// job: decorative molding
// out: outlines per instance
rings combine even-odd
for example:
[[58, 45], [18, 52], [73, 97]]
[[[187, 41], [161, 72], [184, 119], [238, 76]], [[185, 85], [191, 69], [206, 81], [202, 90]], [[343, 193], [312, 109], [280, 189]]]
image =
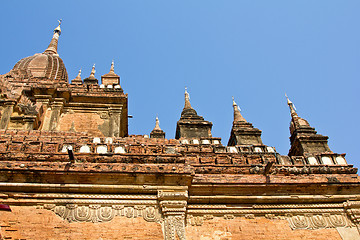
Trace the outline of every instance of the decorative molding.
[[67, 205], [44, 204], [44, 208], [52, 211], [59, 216], [65, 220], [69, 222], [107, 222], [112, 220], [116, 216], [120, 216], [129, 218], [133, 218], [142, 217], [146, 221], [150, 222], [154, 222], [161, 223], [161, 214], [157, 206], [150, 206], [138, 205], [134, 206], [116, 205], [112, 205], [106, 206], [98, 204], [88, 205], [66, 204]]
[[354, 227], [355, 225], [350, 221], [346, 215], [347, 214], [338, 214], [334, 215], [328, 214], [308, 214], [300, 215], [286, 214], [286, 217], [292, 229], [320, 229], [325, 228], [348, 227]]
[[177, 239], [184, 240], [186, 239], [185, 232], [185, 215], [187, 206], [188, 192], [186, 191], [179, 191], [163, 190], [159, 190], [158, 193], [158, 197], [164, 219], [163, 224], [164, 240], [175, 240]]
[[[237, 215], [231, 215], [227, 214], [223, 215], [223, 218], [227, 220], [232, 219], [236, 217], [243, 217], [247, 219], [255, 219], [255, 217], [264, 217], [271, 220], [278, 219], [287, 219], [292, 230], [299, 229], [318, 229], [325, 228], [348, 227], [353, 227], [355, 226], [346, 215], [345, 213], [341, 214], [331, 214], [326, 213], [322, 214], [286, 214], [284, 215], [266, 214], [263, 216], [257, 216], [253, 214]], [[187, 214], [187, 224], [194, 226], [201, 226], [205, 220], [210, 220], [214, 218], [214, 215], [195, 215]], [[221, 217], [219, 215], [215, 217]]]
[[178, 215], [168, 215], [165, 217], [163, 226], [164, 232], [164, 239], [167, 240], [174, 240], [178, 239], [180, 240], [184, 240], [186, 239], [185, 232], [185, 216], [184, 214], [180, 214]]
[[353, 201], [349, 200], [345, 202], [344, 203], [344, 207], [345, 209], [347, 214], [350, 218], [355, 224], [358, 230], [358, 231], [360, 235], [360, 201]]

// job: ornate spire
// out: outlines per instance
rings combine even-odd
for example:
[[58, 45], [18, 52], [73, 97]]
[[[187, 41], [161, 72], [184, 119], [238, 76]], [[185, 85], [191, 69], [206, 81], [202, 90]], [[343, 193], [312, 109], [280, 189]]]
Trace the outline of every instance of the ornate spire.
[[187, 91], [187, 87], [185, 87], [185, 102], [184, 109], [192, 109], [192, 107], [190, 103], [190, 97], [188, 92]]
[[159, 120], [157, 115], [156, 117], [156, 121], [154, 130], [161, 130], [160, 126], [159, 125]]
[[119, 85], [120, 83], [120, 76], [115, 73], [114, 70], [114, 60], [112, 60], [111, 67], [109, 73], [106, 74], [101, 76], [102, 82], [102, 84], [107, 85]]
[[76, 78], [76, 79], [80, 79], [81, 81], [81, 69], [80, 69]]
[[58, 19], [59, 25], [54, 29], [54, 33], [51, 41], [48, 47], [44, 52], [47, 53], [53, 54], [57, 54], [57, 49], [59, 36], [61, 35], [61, 29], [60, 27], [62, 20], [61, 18], [59, 21]]
[[297, 116], [296, 109], [294, 105], [290, 100], [286, 94], [285, 92], [286, 100], [287, 98], [287, 103], [290, 109], [291, 116]]
[[114, 60], [112, 60], [110, 71], [110, 73], [114, 73]]
[[159, 124], [159, 120], [157, 116], [156, 115], [156, 119], [155, 128], [151, 131], [150, 136], [150, 138], [165, 138], [165, 132], [160, 128]]
[[231, 131], [230, 137], [228, 142], [228, 146], [243, 145], [263, 145], [261, 138], [261, 130], [254, 128], [252, 124], [246, 121], [241, 114], [240, 109], [236, 103], [234, 99], [234, 97], [232, 97], [233, 103], [234, 119]]
[[91, 79], [95, 79], [95, 71], [96, 73], [95, 68], [95, 64], [94, 64], [91, 71], [89, 78]]
[[328, 137], [321, 135], [316, 132], [315, 128], [311, 127], [307, 120], [302, 118], [296, 113], [296, 109], [293, 103], [289, 99], [285, 93], [287, 99], [287, 103], [290, 109], [291, 116], [290, 129], [290, 135], [291, 133], [290, 140], [291, 145], [288, 156], [310, 156], [314, 154], [327, 153], [332, 153], [327, 143]]
[[239, 106], [236, 103], [234, 99], [234, 97], [232, 97], [233, 102], [234, 116], [234, 122], [247, 122], [243, 117], [241, 114], [241, 110]]
[[175, 137], [176, 139], [183, 138], [200, 138], [205, 137], [207, 138], [212, 137], [211, 133], [212, 123], [208, 121], [205, 121], [203, 117], [198, 115], [195, 109], [191, 107], [189, 93], [187, 92], [187, 88], [185, 88], [185, 104], [181, 114], [180, 120], [177, 123], [176, 133]]
[[84, 84], [89, 85], [95, 85], [93, 84], [97, 85], [98, 84], [98, 80], [95, 77], [95, 63], [93, 66], [89, 77], [84, 79]]
[[77, 76], [75, 76], [77, 77], [70, 82], [73, 84], [82, 84], [81, 71], [81, 69], [80, 69]]

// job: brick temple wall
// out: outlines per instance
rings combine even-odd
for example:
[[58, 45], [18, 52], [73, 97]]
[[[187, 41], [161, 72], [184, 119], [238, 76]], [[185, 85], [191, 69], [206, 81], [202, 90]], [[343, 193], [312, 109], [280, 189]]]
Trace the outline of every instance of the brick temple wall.
[[73, 240], [114, 239], [126, 239], [139, 240], [148, 239], [157, 240], [163, 239], [162, 229], [160, 224], [152, 222], [147, 222], [141, 217], [136, 218], [116, 217], [111, 222], [97, 223], [88, 222], [76, 223], [70, 223], [62, 219], [51, 211], [30, 206], [11, 206], [12, 212], [0, 212], [0, 221], [1, 231], [4, 239], [21, 239], [34, 240], [32, 239], [50, 240], [54, 239], [59, 240]]
[[[86, 222], [78, 223], [68, 223], [51, 211], [31, 206], [12, 206], [12, 212], [1, 212], [0, 223], [2, 235], [4, 239], [87, 239], [163, 239], [162, 229], [160, 224], [152, 222], [147, 222], [141, 217], [136, 218], [116, 217], [111, 222], [97, 223]], [[259, 218], [253, 219], [248, 219], [241, 217], [230, 219], [216, 217], [212, 219], [204, 221], [201, 226], [193, 226], [189, 224], [186, 227], [186, 236], [188, 240], [228, 240], [232, 239], [241, 240], [259, 240], [264, 239], [268, 240], [272, 239], [281, 240], [295, 239], [304, 240], [322, 239], [331, 240], [342, 240], [341, 236], [335, 228], [328, 229], [308, 230], [292, 230], [287, 220]]]

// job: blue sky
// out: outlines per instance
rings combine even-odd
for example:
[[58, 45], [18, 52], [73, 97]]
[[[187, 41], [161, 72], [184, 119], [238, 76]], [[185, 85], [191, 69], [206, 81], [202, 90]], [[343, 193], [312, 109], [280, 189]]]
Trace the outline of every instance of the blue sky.
[[129, 0], [121, 1], [3, 1], [1, 5], [0, 26], [1, 31], [0, 46], [0, 75], [8, 72], [20, 59], [45, 50], [52, 37], [52, 31], [57, 25], [57, 19], [63, 19], [58, 51], [66, 66], [70, 79], [74, 78], [81, 67], [84, 79], [90, 74], [91, 66], [96, 63], [97, 78], [109, 71], [111, 60], [115, 59], [115, 70], [121, 77], [121, 84], [125, 92], [129, 94], [129, 113], [135, 117], [129, 120], [129, 134], [149, 134], [155, 123], [155, 116], [159, 116], [161, 128], [165, 131], [167, 138], [174, 138], [176, 125], [184, 104], [184, 86], [188, 87], [192, 105], [206, 120], [213, 122], [212, 136], [222, 138], [222, 144], [227, 144], [232, 123], [232, 95], [241, 107], [243, 116], [256, 127], [263, 131], [262, 140], [267, 145], [273, 146], [282, 154], [287, 154], [289, 149], [289, 130], [290, 114], [284, 97], [285, 91], [297, 108], [299, 115], [307, 120], [321, 134], [329, 136], [329, 146], [336, 153], [347, 153], [347, 162], [360, 168], [359, 149], [359, 122], [360, 36], [359, 26], [360, 18], [360, 1], [305, 0], [283, 1], [229, 1], [194, 0], [172, 1]]

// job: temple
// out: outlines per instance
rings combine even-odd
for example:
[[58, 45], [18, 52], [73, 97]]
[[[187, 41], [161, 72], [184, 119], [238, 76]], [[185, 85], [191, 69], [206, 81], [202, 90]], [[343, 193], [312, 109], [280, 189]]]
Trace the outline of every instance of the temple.
[[221, 139], [211, 134], [212, 123], [200, 116], [190, 103], [189, 92], [185, 88], [184, 107], [176, 124], [176, 133], [173, 140], [161, 129], [159, 118], [155, 118], [155, 128], [141, 136], [128, 134], [128, 96], [120, 84], [120, 76], [115, 73], [115, 64], [112, 60], [109, 72], [97, 79], [95, 63], [88, 77], [83, 79], [81, 69], [74, 80], [69, 81], [65, 65], [57, 51], [61, 33], [60, 21], [45, 52], [20, 59], [8, 73], [0, 76], [0, 239], [163, 239], [167, 240], [184, 239], [315, 239], [341, 240], [360, 239], [360, 178], [357, 174], [357, 169], [347, 163], [345, 155], [332, 152], [327, 144], [328, 137], [318, 134], [308, 121], [300, 117], [290, 99], [286, 97], [290, 112], [290, 147], [288, 155], [280, 155], [273, 146], [265, 145], [261, 138], [261, 131], [244, 118], [237, 103], [233, 100], [234, 119], [227, 145], [223, 145]]

